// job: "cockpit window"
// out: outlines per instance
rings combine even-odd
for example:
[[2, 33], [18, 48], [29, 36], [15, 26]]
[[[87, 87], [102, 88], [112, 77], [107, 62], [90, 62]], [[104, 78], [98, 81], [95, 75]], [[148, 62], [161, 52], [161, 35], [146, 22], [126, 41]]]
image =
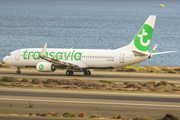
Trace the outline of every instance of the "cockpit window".
[[8, 56], [11, 56], [12, 54], [13, 53], [9, 53]]

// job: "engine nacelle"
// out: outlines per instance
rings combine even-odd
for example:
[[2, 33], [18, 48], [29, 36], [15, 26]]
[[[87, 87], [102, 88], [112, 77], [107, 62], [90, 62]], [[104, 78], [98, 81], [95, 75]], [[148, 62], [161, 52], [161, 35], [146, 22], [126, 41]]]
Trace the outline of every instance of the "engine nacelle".
[[41, 62], [36, 65], [36, 70], [42, 72], [54, 72], [56, 70], [55, 66], [51, 63], [45, 62]]

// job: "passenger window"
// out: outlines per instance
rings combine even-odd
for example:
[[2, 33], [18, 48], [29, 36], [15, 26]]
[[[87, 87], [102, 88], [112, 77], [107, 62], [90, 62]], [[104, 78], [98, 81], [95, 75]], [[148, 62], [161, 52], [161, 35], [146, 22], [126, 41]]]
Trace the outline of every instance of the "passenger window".
[[12, 54], [13, 53], [9, 53], [8, 56], [11, 56]]

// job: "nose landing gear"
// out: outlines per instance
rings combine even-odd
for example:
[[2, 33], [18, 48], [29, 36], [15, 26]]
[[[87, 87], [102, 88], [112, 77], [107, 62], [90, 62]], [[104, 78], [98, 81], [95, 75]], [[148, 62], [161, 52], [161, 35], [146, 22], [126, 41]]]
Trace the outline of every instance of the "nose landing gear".
[[18, 70], [15, 72], [18, 74], [22, 73], [21, 72], [19, 67]]

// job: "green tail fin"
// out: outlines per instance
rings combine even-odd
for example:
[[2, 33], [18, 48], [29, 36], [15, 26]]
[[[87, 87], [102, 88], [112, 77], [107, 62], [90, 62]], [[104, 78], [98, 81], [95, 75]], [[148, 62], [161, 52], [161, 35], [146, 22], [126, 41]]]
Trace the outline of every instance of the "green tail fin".
[[133, 40], [134, 44], [137, 50], [138, 49], [140, 51], [141, 51], [145, 52], [149, 50], [149, 47], [153, 31], [155, 22], [156, 16], [149, 16], [149, 17], [146, 21], [142, 27], [136, 35], [134, 39]]
[[151, 39], [151, 38], [153, 31], [155, 23], [156, 17], [155, 15], [150, 15], [144, 24], [134, 38], [130, 44], [124, 47], [116, 49], [117, 50], [131, 50], [135, 51], [148, 52]]

